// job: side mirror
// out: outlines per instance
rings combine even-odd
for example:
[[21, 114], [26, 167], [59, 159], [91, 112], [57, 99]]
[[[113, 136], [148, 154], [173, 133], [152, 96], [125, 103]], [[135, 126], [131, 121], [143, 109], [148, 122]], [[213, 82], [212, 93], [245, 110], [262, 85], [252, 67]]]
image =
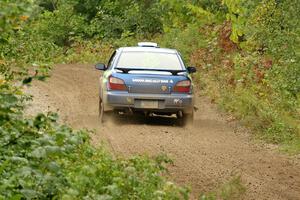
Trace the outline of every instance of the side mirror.
[[105, 64], [101, 63], [99, 63], [95, 65], [95, 68], [98, 70], [102, 70], [102, 71], [106, 70], [106, 68]]
[[188, 74], [189, 72], [191, 74], [196, 72], [198, 70], [194, 67], [187, 67]]

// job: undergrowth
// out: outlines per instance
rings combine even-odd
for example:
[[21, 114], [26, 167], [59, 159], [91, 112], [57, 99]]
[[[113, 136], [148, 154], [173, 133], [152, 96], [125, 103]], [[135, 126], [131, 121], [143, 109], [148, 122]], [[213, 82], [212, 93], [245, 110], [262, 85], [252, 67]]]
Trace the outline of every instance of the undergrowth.
[[[182, 31], [176, 30], [171, 30], [165, 33], [160, 40], [164, 44], [169, 47], [174, 47], [182, 51], [187, 64], [198, 67], [198, 73], [193, 77], [202, 94], [208, 95], [212, 101], [218, 104], [220, 108], [230, 113], [244, 125], [252, 130], [255, 136], [267, 142], [280, 145], [280, 149], [292, 154], [298, 154], [300, 150], [300, 104], [299, 97], [300, 71], [296, 60], [299, 54], [290, 52], [284, 49], [279, 53], [257, 50], [252, 50], [246, 49], [247, 45], [251, 45], [244, 43], [238, 44], [232, 41], [232, 25], [228, 21], [214, 24], [195, 24], [191, 26], [186, 26]], [[298, 48], [296, 42], [293, 48]], [[173, 40], [177, 42], [168, 42]], [[275, 40], [279, 38], [272, 38]]]
[[96, 148], [90, 144], [89, 132], [84, 130], [76, 131], [65, 125], [61, 125], [57, 123], [58, 117], [56, 113], [40, 114], [32, 118], [23, 116], [24, 103], [28, 98], [18, 87], [12, 86], [10, 82], [4, 79], [0, 79], [0, 174], [0, 199], [104, 199], [188, 199], [188, 190], [167, 181], [162, 175], [165, 171], [165, 166], [170, 160], [162, 156], [153, 159], [146, 156], [136, 156], [129, 159], [116, 158], [109, 152], [100, 147]]
[[206, 194], [200, 196], [199, 200], [214, 200], [218, 199], [227, 200], [235, 200], [242, 199], [242, 198], [246, 191], [246, 189], [241, 180], [241, 177], [239, 176], [235, 176], [228, 181], [229, 182], [224, 183], [215, 190]]

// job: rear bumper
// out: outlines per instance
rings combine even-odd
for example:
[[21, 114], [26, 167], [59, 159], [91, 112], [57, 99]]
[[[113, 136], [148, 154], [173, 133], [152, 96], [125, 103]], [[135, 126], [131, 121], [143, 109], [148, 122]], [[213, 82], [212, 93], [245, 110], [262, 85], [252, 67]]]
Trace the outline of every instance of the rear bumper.
[[[192, 113], [194, 105], [194, 94], [179, 94], [175, 93], [171, 94], [143, 94], [131, 93], [120, 91], [107, 91], [103, 96], [105, 107], [105, 111], [113, 110], [118, 109], [128, 109], [158, 112], [167, 113], [175, 113], [179, 111], [186, 113]], [[153, 108], [146, 108], [142, 106], [141, 102], [147, 100], [158, 101], [157, 107]]]

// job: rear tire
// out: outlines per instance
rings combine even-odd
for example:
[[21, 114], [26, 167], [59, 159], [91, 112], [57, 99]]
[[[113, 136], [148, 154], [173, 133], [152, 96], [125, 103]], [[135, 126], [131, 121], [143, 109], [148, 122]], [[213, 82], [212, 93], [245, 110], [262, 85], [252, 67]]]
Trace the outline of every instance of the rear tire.
[[194, 121], [194, 111], [191, 112], [193, 113], [186, 113], [178, 112], [176, 115], [180, 126], [184, 126], [182, 127], [188, 126], [192, 126]]
[[104, 107], [104, 103], [102, 99], [100, 97], [99, 100], [99, 120], [101, 124], [105, 123], [108, 120], [114, 119], [114, 115], [113, 111], [105, 111]]
[[104, 108], [104, 104], [102, 99], [100, 97], [99, 102], [99, 119], [101, 124], [102, 124], [107, 121], [107, 120], [109, 116], [110, 112], [105, 112]]
[[99, 98], [99, 119], [101, 124], [105, 121], [103, 120], [104, 118], [104, 107], [103, 102], [101, 98]]

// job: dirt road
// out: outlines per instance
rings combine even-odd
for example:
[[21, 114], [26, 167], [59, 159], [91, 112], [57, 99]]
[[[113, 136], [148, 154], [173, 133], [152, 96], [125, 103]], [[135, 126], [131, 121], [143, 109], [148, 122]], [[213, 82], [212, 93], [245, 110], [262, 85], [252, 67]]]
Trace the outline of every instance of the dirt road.
[[205, 97], [198, 97], [196, 106], [200, 109], [196, 112], [194, 128], [184, 128], [176, 126], [175, 119], [155, 118], [150, 119], [136, 118], [117, 119], [116, 124], [108, 123], [101, 127], [97, 118], [98, 82], [99, 72], [89, 65], [58, 65], [53, 71], [53, 76], [46, 82], [35, 82], [33, 87], [28, 90], [35, 96], [33, 104], [30, 108], [31, 112], [46, 111], [50, 110], [59, 112], [63, 120], [76, 128], [85, 128], [94, 129], [96, 133], [93, 137], [93, 144], [99, 144], [102, 140], [107, 141], [113, 151], [117, 154], [126, 156], [130, 155], [143, 154], [155, 155], [161, 153], [165, 153], [174, 160], [174, 165], [170, 166], [170, 178], [178, 184], [187, 185], [192, 188], [192, 198], [196, 198], [198, 193], [213, 190], [230, 179], [237, 174], [241, 175], [242, 182], [247, 189], [243, 199], [288, 199], [293, 200], [300, 199], [300, 158], [290, 158], [277, 152], [276, 148], [253, 141], [248, 133], [233, 122], [227, 122], [226, 117], [219, 114], [216, 108], [207, 101]]

